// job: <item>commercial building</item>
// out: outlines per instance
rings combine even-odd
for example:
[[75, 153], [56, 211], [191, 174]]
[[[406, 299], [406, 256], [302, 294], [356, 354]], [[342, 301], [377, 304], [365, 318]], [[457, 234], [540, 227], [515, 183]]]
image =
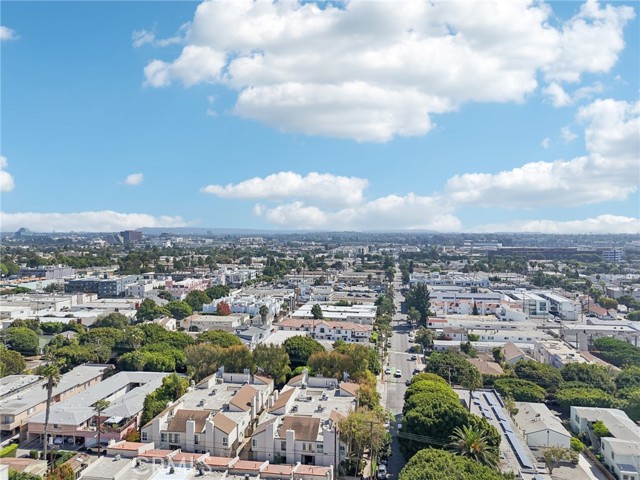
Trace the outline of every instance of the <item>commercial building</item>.
[[[341, 306], [326, 304], [318, 304], [321, 308], [323, 317], [326, 320], [350, 322], [369, 325], [373, 325], [375, 319], [377, 308], [375, 305], [363, 305]], [[312, 310], [315, 304], [311, 303], [307, 303], [294, 312], [289, 316], [293, 319], [313, 319]]]
[[369, 344], [373, 329], [372, 325], [366, 325], [345, 321], [338, 321], [298, 319], [291, 318], [280, 322], [276, 325], [280, 330], [291, 331], [308, 332], [312, 338], [319, 340], [328, 340], [332, 341], [341, 340], [347, 342], [363, 343]]
[[129, 275], [129, 276], [106, 278], [84, 278], [71, 280], [65, 284], [65, 293], [97, 293], [99, 298], [110, 297], [117, 297], [124, 296], [127, 285], [135, 283], [139, 280], [136, 275]]
[[20, 278], [30, 277], [43, 278], [48, 280], [55, 279], [60, 279], [68, 277], [72, 277], [76, 274], [73, 268], [63, 265], [43, 265], [45, 266], [33, 267], [23, 267], [19, 269], [18, 276]]

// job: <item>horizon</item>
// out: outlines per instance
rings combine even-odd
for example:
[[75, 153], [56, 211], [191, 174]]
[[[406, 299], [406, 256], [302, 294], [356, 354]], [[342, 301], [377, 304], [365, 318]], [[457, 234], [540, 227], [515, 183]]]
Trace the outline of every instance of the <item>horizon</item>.
[[640, 21], [637, 1], [468, 2], [408, 0], [397, 2], [266, 2], [213, 0], [198, 2], [3, 2], [0, 37], [3, 90], [0, 162], [0, 231], [109, 232], [140, 228], [222, 228], [280, 232], [384, 232], [604, 234], [640, 234]]

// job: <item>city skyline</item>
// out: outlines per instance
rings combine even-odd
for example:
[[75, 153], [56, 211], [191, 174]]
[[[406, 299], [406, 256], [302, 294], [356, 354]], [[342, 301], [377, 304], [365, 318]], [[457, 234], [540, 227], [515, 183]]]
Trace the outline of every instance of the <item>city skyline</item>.
[[267, 2], [3, 2], [0, 32], [3, 76], [2, 141], [0, 152], [1, 223], [3, 232], [25, 227], [35, 231], [113, 231], [149, 227], [247, 228], [261, 230], [424, 230], [448, 232], [636, 233], [640, 232], [640, 101], [640, 23], [635, 2], [522, 2], [472, 3], [378, 2], [325, 3]]

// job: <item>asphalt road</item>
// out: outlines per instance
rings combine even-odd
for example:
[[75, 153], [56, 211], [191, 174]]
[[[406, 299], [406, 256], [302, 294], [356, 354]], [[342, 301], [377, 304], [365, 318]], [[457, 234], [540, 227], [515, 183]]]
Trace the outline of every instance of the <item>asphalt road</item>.
[[411, 354], [407, 352], [411, 346], [408, 335], [410, 329], [406, 324], [406, 315], [400, 313], [400, 304], [404, 299], [400, 292], [400, 284], [401, 278], [398, 273], [394, 282], [394, 298], [397, 312], [393, 318], [393, 334], [391, 338], [391, 347], [388, 352], [388, 362], [385, 367], [391, 367], [393, 371], [400, 369], [402, 373], [401, 377], [397, 378], [392, 375], [385, 375], [386, 389], [386, 408], [392, 412], [396, 419], [390, 428], [393, 435], [392, 450], [392, 455], [389, 459], [388, 468], [391, 477], [395, 479], [406, 463], [400, 452], [397, 438], [395, 434], [398, 425], [401, 421], [402, 410], [406, 388], [405, 381], [411, 377], [417, 365], [416, 361], [411, 359]]

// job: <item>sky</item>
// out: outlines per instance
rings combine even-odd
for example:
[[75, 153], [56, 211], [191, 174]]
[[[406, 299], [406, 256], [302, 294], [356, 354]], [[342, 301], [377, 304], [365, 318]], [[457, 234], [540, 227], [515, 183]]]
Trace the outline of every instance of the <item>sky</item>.
[[7, 1], [0, 3], [0, 229], [11, 232], [23, 227], [36, 231], [111, 231], [149, 227], [249, 228], [275, 230], [423, 230], [459, 232], [640, 233], [640, 26], [637, 1], [587, 2], [366, 0], [346, 2], [234, 1], [175, 2]]

